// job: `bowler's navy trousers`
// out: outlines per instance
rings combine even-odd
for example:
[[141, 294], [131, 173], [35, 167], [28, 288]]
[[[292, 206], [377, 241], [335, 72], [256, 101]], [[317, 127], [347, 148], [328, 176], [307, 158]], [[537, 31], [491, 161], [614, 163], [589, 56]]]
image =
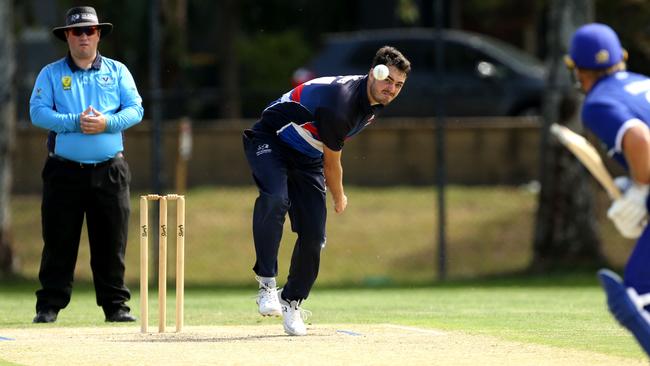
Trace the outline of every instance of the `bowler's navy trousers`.
[[265, 277], [277, 277], [278, 267], [277, 257], [286, 214], [289, 213], [292, 230], [298, 234], [294, 248], [287, 282], [282, 291], [282, 297], [286, 300], [301, 300], [307, 298], [318, 274], [321, 249], [325, 246], [326, 206], [326, 194], [322, 158], [311, 158], [295, 150], [284, 143], [273, 133], [256, 130], [245, 130], [243, 137], [244, 150], [260, 195], [255, 202], [253, 217], [253, 234], [256, 253], [256, 262], [253, 269], [257, 275]]

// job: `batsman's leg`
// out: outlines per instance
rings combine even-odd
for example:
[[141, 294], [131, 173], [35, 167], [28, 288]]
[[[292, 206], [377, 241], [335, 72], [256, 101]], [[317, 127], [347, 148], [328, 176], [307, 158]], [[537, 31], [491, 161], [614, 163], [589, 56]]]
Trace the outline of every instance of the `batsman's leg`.
[[625, 266], [624, 279], [624, 285], [627, 287], [633, 287], [640, 294], [650, 293], [650, 266], [647, 264], [650, 263], [650, 229], [646, 228], [642, 235], [638, 240]]
[[650, 356], [650, 315], [644, 308], [644, 304], [634, 289], [625, 287], [620, 277], [612, 271], [605, 269], [598, 271], [598, 276], [607, 295], [607, 303], [610, 311], [617, 321], [631, 332], [646, 353]]

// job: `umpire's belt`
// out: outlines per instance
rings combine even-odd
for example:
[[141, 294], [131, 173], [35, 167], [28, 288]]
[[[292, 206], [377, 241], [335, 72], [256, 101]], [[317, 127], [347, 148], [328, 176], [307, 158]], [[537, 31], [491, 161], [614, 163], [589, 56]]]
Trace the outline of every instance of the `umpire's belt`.
[[78, 168], [83, 169], [87, 169], [100, 167], [108, 165], [116, 160], [125, 158], [124, 157], [122, 152], [118, 152], [114, 157], [104, 161], [96, 163], [82, 163], [67, 159], [57, 155], [53, 153], [49, 153], [48, 157], [55, 160], [58, 162], [70, 167]]

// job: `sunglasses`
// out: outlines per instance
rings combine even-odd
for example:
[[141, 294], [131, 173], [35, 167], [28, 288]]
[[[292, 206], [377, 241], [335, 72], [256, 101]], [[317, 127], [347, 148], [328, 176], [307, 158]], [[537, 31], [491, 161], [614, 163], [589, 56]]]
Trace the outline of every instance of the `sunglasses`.
[[70, 31], [74, 36], [78, 37], [82, 35], [82, 34], [86, 34], [87, 36], [91, 36], [98, 32], [98, 27], [92, 26], [89, 27], [81, 27], [71, 28]]

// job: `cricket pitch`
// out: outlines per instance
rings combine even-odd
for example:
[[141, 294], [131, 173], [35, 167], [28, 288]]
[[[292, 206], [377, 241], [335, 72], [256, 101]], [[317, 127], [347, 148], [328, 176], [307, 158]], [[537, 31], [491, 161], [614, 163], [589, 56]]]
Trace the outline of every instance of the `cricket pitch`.
[[138, 327], [69, 328], [36, 326], [19, 329], [0, 329], [0, 359], [21, 365], [218, 365], [446, 365], [515, 365], [519, 366], [532, 365], [643, 365], [645, 361], [618, 357], [592, 352], [506, 341], [492, 337], [389, 324], [329, 324], [308, 326], [308, 335], [304, 337], [291, 337], [284, 334], [282, 324], [251, 326], [187, 326], [182, 333], [155, 333], [141, 334]]

